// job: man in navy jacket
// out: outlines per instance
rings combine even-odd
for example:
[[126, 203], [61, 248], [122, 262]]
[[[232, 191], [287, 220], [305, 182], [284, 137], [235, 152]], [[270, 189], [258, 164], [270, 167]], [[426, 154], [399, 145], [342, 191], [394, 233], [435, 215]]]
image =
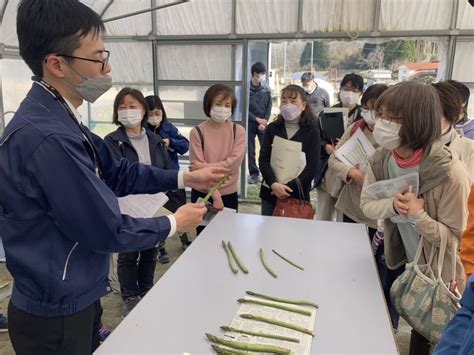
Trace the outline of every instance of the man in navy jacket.
[[474, 352], [474, 275], [469, 280], [461, 300], [461, 308], [447, 326], [444, 331], [434, 353], [436, 355], [472, 355]]
[[35, 82], [6, 129], [0, 141], [0, 227], [6, 252], [7, 266], [15, 280], [9, 309], [9, 327], [12, 344], [17, 354], [89, 354], [98, 344], [98, 321], [101, 311], [99, 299], [111, 291], [108, 281], [109, 253], [141, 250], [153, 247], [176, 231], [185, 232], [192, 230], [199, 224], [206, 210], [202, 204], [189, 204], [182, 207], [172, 216], [156, 218], [132, 218], [120, 213], [117, 196], [174, 190], [206, 181], [215, 181], [223, 176], [225, 169], [211, 168], [193, 172], [164, 171], [153, 167], [129, 163], [124, 159], [117, 161], [102, 140], [82, 126], [77, 108], [85, 100], [93, 102], [111, 86], [109, 57], [102, 40], [104, 26], [100, 18], [93, 10], [76, 0], [22, 0], [18, 6], [17, 30], [21, 55], [35, 75]]

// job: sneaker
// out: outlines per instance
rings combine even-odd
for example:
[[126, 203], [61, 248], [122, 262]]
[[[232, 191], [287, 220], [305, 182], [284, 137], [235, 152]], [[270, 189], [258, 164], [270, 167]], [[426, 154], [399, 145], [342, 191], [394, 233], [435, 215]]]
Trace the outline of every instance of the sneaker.
[[249, 176], [247, 180], [247, 182], [249, 185], [258, 184], [261, 180], [260, 176], [258, 175], [254, 176]]
[[104, 342], [106, 339], [111, 333], [111, 332], [106, 326], [102, 324], [99, 330], [100, 343]]
[[160, 248], [159, 251], [159, 256], [158, 260], [161, 264], [165, 264], [170, 262], [170, 258], [165, 248]]
[[192, 242], [190, 241], [188, 236], [187, 233], [183, 233], [180, 237], [181, 242], [183, 250], [186, 250], [188, 247]]
[[122, 310], [122, 318], [125, 318], [133, 308], [137, 305], [141, 298], [139, 297], [141, 296], [129, 296], [131, 297], [127, 297], [124, 301], [124, 304]]
[[0, 333], [4, 332], [8, 332], [8, 321], [7, 317], [6, 317], [1, 314], [0, 315]]

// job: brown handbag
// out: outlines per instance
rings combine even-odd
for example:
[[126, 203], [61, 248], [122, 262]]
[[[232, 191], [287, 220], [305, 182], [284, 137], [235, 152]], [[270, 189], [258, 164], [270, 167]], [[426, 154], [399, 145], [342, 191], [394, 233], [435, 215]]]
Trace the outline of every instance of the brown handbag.
[[298, 188], [299, 198], [290, 197], [283, 199], [278, 199], [275, 208], [273, 212], [273, 216], [287, 217], [291, 218], [314, 219], [315, 214], [315, 210], [312, 206], [310, 202], [304, 200], [303, 190], [300, 179], [296, 179], [296, 183]]

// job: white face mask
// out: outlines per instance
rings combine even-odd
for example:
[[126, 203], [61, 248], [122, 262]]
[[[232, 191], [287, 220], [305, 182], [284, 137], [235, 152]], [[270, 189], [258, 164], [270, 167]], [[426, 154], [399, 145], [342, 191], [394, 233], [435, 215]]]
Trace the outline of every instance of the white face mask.
[[316, 87], [317, 86], [312, 83], [308, 83], [304, 88], [305, 92], [309, 94], [313, 93]]
[[375, 118], [375, 111], [373, 110], [369, 110], [361, 108], [361, 115], [368, 126], [369, 125], [374, 125], [376, 121]]
[[348, 107], [357, 104], [360, 95], [361, 94], [346, 90], [341, 90], [339, 95], [342, 105]]
[[142, 118], [142, 110], [138, 109], [124, 109], [126, 110], [122, 110], [118, 111], [118, 121], [126, 128], [134, 128], [141, 124]]
[[399, 132], [401, 128], [401, 124], [395, 122], [382, 119], [378, 119], [375, 124], [373, 132], [373, 136], [375, 141], [381, 146], [388, 150], [392, 150], [400, 147], [401, 143], [401, 139], [399, 135]]
[[301, 115], [302, 111], [299, 107], [293, 104], [286, 104], [282, 106], [281, 106], [280, 110], [281, 114], [285, 121], [293, 121], [298, 118]]
[[148, 121], [151, 125], [155, 126], [158, 126], [162, 121], [163, 117], [161, 111], [159, 114], [151, 116], [150, 115]]
[[261, 74], [257, 75], [257, 81], [260, 83], [264, 82], [266, 79], [266, 75], [264, 74]]
[[226, 107], [214, 106], [211, 109], [210, 113], [211, 119], [217, 123], [223, 123], [232, 116], [232, 112], [231, 108]]

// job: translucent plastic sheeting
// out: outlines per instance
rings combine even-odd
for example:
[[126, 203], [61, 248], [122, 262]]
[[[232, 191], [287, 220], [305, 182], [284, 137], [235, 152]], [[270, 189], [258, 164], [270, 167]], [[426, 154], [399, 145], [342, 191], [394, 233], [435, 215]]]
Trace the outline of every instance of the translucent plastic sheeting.
[[303, 28], [303, 32], [313, 32], [317, 31], [326, 32], [338, 32], [347, 31], [351, 32], [364, 31], [372, 31], [373, 17], [374, 12], [372, 9], [374, 5], [374, 0], [303, 0], [303, 15], [302, 20]]
[[[159, 35], [185, 35], [208, 34], [228, 34], [231, 32], [232, 12], [232, 0], [200, 0], [198, 1], [192, 1], [159, 10], [155, 12], [157, 23], [157, 31]], [[170, 2], [170, 0], [157, 0], [157, 6], [165, 4]]]
[[[165, 107], [168, 119], [192, 119], [203, 120], [207, 119], [203, 111], [202, 101], [205, 93], [209, 86], [158, 86], [159, 95], [162, 100]], [[235, 89], [235, 94], [237, 99], [237, 103], [233, 118], [236, 121], [242, 121], [242, 87], [238, 85]]]
[[112, 69], [111, 75], [114, 82], [147, 83], [153, 84], [153, 71], [152, 48], [152, 42], [106, 42], [104, 47], [110, 51], [110, 62]]
[[[379, 30], [384, 31], [411, 30], [445, 30], [450, 28], [453, 5], [453, 0], [382, 0], [381, 5]], [[365, 9], [364, 11], [372, 11], [372, 9]], [[362, 7], [359, 11], [363, 11]]]
[[158, 48], [158, 57], [157, 61], [158, 71], [158, 76], [160, 80], [232, 80], [232, 58], [231, 53], [232, 49], [232, 45], [160, 45]]
[[[15, 112], [31, 87], [32, 83], [31, 76], [32, 76], [32, 72], [22, 60], [8, 59], [2, 59], [0, 62], [3, 97], [3, 105], [4, 112]], [[14, 114], [5, 114], [5, 126], [10, 121]]]
[[[149, 12], [142, 14], [133, 16], [122, 19], [105, 23], [107, 34], [110, 35], [148, 35], [151, 31], [151, 13]], [[151, 0], [114, 0], [107, 9], [103, 17], [105, 20], [109, 18], [120, 16], [145, 9], [151, 9]], [[108, 4], [110, 0], [81, 0], [100, 15]]]
[[470, 42], [458, 41], [456, 46], [456, 50], [454, 62], [453, 73], [452, 78], [459, 81], [464, 82], [474, 82], [474, 68], [473, 64], [474, 60], [474, 41]]
[[474, 29], [474, 9], [467, 1], [461, 0], [459, 3], [458, 17], [457, 28], [460, 29]]
[[237, 0], [237, 14], [236, 29], [237, 33], [289, 33], [297, 31], [298, 5], [298, 0], [280, 0], [276, 1], [268, 0]]
[[[0, 25], [0, 43], [5, 43], [3, 44], [14, 46], [18, 46], [18, 41], [16, 33], [16, 17], [18, 2], [18, 0], [9, 0], [4, 15], [2, 22]], [[0, 9], [0, 11], [3, 7], [3, 3]]]

